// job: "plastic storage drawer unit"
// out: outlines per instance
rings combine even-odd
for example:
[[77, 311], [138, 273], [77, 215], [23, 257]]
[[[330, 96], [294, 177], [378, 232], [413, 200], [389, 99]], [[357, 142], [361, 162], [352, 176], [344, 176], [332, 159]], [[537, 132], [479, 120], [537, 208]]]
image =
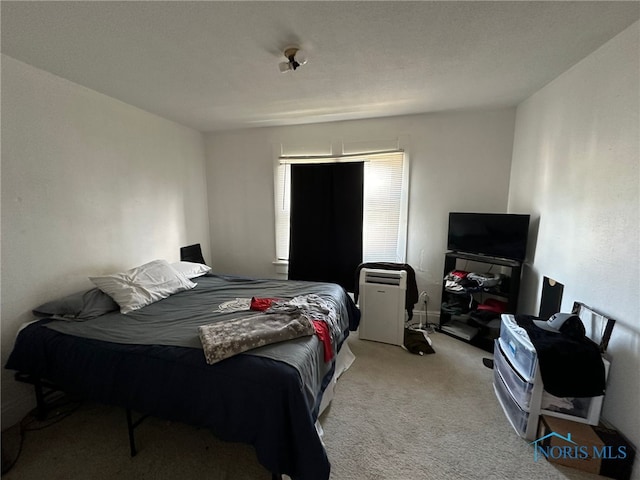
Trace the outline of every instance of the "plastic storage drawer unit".
[[511, 396], [497, 369], [494, 368], [494, 378], [493, 385], [497, 398], [503, 409], [511, 425], [521, 437], [528, 438], [528, 434], [527, 430], [530, 426], [529, 421], [529, 413], [522, 410]]
[[512, 396], [518, 403], [521, 408], [528, 411], [530, 407], [534, 384], [526, 381], [510, 366], [507, 360], [498, 340], [496, 340], [494, 348], [494, 369], [498, 370], [501, 377]]
[[501, 317], [501, 328], [499, 340], [500, 345], [506, 357], [513, 366], [524, 379], [531, 384], [534, 380], [537, 366], [537, 353], [525, 330], [517, 324], [513, 315], [503, 314]]

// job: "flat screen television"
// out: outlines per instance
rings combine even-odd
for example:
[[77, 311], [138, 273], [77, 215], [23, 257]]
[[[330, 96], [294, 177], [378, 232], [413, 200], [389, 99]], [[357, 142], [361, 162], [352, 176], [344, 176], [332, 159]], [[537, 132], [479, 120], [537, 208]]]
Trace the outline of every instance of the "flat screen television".
[[521, 214], [474, 213], [450, 212], [449, 217], [447, 248], [451, 251], [472, 253], [521, 261], [525, 260], [530, 215]]

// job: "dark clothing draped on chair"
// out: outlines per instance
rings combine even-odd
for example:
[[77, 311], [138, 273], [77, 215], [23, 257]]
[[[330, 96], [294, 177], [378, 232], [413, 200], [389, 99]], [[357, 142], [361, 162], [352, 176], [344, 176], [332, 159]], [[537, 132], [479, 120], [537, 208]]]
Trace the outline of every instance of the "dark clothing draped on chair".
[[290, 228], [289, 279], [338, 283], [349, 291], [355, 290], [353, 273], [362, 260], [363, 190], [364, 167], [362, 162], [348, 163], [304, 164], [291, 166], [291, 203]]

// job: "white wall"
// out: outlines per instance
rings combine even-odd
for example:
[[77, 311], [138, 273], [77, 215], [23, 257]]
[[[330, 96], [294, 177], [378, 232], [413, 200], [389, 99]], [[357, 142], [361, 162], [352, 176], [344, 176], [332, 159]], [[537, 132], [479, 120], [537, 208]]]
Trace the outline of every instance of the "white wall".
[[[31, 309], [48, 300], [91, 287], [87, 276], [129, 268], [157, 258], [178, 261], [180, 246], [198, 242], [203, 243], [205, 256], [209, 258], [209, 241], [203, 137], [200, 133], [150, 114], [2, 55], [2, 233], [1, 270], [2, 302], [1, 308], [2, 362], [4, 366], [20, 323], [30, 319]], [[2, 369], [2, 426], [13, 424], [35, 405], [32, 390], [13, 381], [11, 372]]]
[[640, 28], [637, 22], [521, 104], [517, 111], [509, 205], [510, 209], [530, 211], [540, 217], [533, 267], [526, 271], [521, 298], [525, 313], [537, 313], [542, 276], [552, 277], [564, 284], [563, 311], [570, 311], [573, 301], [580, 301], [618, 320], [609, 348], [612, 364], [603, 415], [629, 436], [636, 445], [640, 445], [640, 416], [638, 408], [640, 397], [640, 256], [639, 224], [640, 220], [640, 126], [639, 122], [640, 100]]
[[329, 153], [341, 148], [343, 142], [355, 149], [359, 145], [384, 145], [400, 139], [407, 152], [410, 163], [410, 184], [407, 262], [415, 268], [419, 290], [427, 290], [432, 303], [428, 310], [438, 310], [444, 261], [448, 212], [456, 210], [505, 212], [507, 205], [515, 112], [514, 108], [494, 111], [430, 114], [310, 125], [253, 129], [206, 135], [212, 260], [214, 269], [221, 272], [273, 277], [275, 251], [274, 228], [274, 153], [283, 143], [290, 153]]

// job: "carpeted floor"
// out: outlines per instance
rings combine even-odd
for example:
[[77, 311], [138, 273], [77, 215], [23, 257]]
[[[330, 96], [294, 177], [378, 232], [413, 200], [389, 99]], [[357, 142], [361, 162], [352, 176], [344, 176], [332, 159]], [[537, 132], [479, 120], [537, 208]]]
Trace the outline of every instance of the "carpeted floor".
[[[357, 359], [339, 381], [333, 403], [321, 418], [327, 452], [332, 464], [332, 480], [549, 479], [595, 479], [600, 477], [533, 458], [533, 448], [513, 431], [495, 397], [492, 386], [492, 371], [481, 364], [487, 353], [445, 335], [436, 333], [432, 336], [435, 355], [415, 356], [398, 347], [360, 340], [354, 334], [348, 341]], [[252, 447], [220, 442], [207, 430], [151, 418], [135, 431], [139, 454], [130, 459], [124, 412], [120, 409], [85, 402], [74, 409], [73, 403], [59, 408], [73, 413], [50, 427], [27, 418], [23, 423], [29, 430], [24, 433], [21, 452], [13, 468], [2, 477], [7, 480], [149, 479], [268, 480], [271, 475], [257, 463]], [[17, 450], [20, 436], [17, 427], [3, 432], [3, 456]]]

